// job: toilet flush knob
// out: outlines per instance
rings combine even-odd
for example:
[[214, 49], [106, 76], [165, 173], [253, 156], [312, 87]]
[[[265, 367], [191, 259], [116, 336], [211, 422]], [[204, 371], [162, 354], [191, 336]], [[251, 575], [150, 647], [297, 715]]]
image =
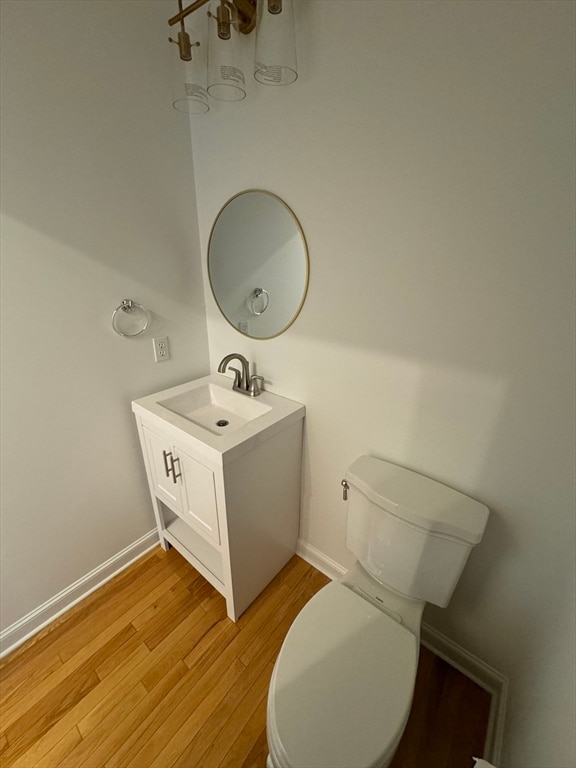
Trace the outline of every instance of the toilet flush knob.
[[341, 483], [343, 490], [343, 500], [347, 502], [348, 496], [349, 485], [348, 483], [344, 478], [341, 482]]

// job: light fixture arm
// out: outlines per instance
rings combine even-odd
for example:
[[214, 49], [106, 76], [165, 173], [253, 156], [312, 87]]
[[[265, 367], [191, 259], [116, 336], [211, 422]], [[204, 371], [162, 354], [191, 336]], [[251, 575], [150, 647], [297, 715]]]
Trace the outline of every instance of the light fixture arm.
[[[238, 28], [241, 33], [248, 34], [253, 31], [256, 25], [256, 0], [231, 0], [231, 4], [235, 7], [238, 19]], [[187, 7], [183, 9], [181, 0], [179, 0], [180, 11], [167, 21], [170, 26], [183, 22], [183, 19], [195, 11], [207, 4], [210, 0], [197, 0]]]
[[179, 12], [168, 20], [168, 23], [171, 27], [180, 22], [190, 14], [197, 10], [209, 2], [209, 0], [195, 0], [191, 5], [184, 9], [182, 8], [182, 4], [181, 0], [179, 0]]
[[[168, 38], [170, 42], [178, 45], [180, 59], [184, 61], [192, 61], [192, 47], [196, 47], [200, 45], [200, 42], [191, 43], [190, 37], [185, 28], [184, 20], [184, 16], [181, 16], [180, 21], [180, 31], [176, 40], [171, 37]], [[182, 0], [178, 0], [180, 12], [182, 13]], [[201, 1], [205, 2], [208, 0], [203, 0]]]

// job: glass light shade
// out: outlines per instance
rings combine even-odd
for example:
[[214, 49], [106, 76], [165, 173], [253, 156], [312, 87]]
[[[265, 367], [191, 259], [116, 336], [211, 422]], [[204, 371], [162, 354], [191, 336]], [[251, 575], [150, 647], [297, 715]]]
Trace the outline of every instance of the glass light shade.
[[293, 0], [282, 0], [282, 9], [280, 13], [271, 13], [268, 8], [268, 0], [258, 0], [258, 20], [257, 25], [255, 65], [254, 77], [258, 82], [268, 85], [287, 85], [293, 83], [298, 77], [295, 36]]
[[173, 107], [178, 111], [190, 114], [201, 114], [209, 111], [208, 97], [205, 85], [205, 69], [199, 64], [202, 48], [193, 48], [192, 61], [183, 61], [175, 55], [177, 66], [175, 70], [173, 86]]
[[209, 23], [208, 40], [208, 94], [215, 99], [225, 101], [238, 101], [246, 98], [245, 79], [241, 61], [241, 54], [238, 37], [239, 34], [232, 24], [230, 28], [230, 39], [224, 41], [217, 36], [217, 24], [214, 13]]

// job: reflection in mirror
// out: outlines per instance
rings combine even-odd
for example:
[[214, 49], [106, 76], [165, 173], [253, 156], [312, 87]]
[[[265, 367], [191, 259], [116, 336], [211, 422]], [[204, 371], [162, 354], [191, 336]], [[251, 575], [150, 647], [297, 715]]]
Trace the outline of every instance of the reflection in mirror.
[[289, 207], [275, 195], [264, 191], [251, 190], [235, 195], [221, 210], [213, 226], [208, 249], [208, 267], [210, 282], [215, 299], [225, 318], [240, 332], [253, 338], [271, 338], [283, 332], [294, 322], [304, 302], [308, 285], [309, 263], [306, 242], [300, 224]]

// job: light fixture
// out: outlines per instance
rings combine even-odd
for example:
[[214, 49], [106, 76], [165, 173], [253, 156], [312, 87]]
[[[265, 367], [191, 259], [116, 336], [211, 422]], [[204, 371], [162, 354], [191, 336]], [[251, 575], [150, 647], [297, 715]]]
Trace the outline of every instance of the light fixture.
[[[259, 83], [266, 85], [288, 85], [298, 78], [296, 55], [293, 10], [293, 0], [197, 0], [183, 9], [182, 0], [178, 0], [179, 12], [168, 21], [169, 25], [181, 24], [177, 40], [169, 39], [178, 45], [179, 59], [185, 63], [184, 84], [175, 90], [181, 93], [173, 99], [174, 107], [182, 111], [196, 113], [209, 111], [209, 97], [224, 101], [239, 101], [246, 97], [245, 77], [242, 56], [241, 36], [248, 36], [256, 29], [254, 76]], [[207, 40], [192, 43], [184, 25], [185, 18], [209, 3]], [[207, 88], [204, 87], [203, 76], [207, 71]], [[178, 61], [182, 81], [182, 66]]]
[[[169, 41], [178, 45], [179, 53], [179, 59], [175, 60], [173, 79], [173, 105], [176, 110], [192, 114], [201, 114], [209, 111], [208, 97], [205, 83], [206, 77], [202, 67], [200, 57], [197, 51], [192, 52], [192, 48], [199, 48], [201, 44], [197, 41], [192, 43], [189, 35], [185, 28], [183, 15], [180, 19], [180, 29], [177, 40], [169, 37]], [[182, 0], [178, 0], [180, 13], [182, 11]]]
[[292, 83], [298, 78], [295, 41], [293, 10], [293, 0], [259, 0], [259, 5], [254, 76], [257, 81], [266, 85], [287, 85]]
[[208, 46], [208, 94], [215, 99], [223, 101], [238, 101], [246, 98], [245, 79], [242, 63], [239, 35], [239, 23], [236, 8], [225, 0], [213, 0], [213, 6], [215, 13], [209, 11]]

